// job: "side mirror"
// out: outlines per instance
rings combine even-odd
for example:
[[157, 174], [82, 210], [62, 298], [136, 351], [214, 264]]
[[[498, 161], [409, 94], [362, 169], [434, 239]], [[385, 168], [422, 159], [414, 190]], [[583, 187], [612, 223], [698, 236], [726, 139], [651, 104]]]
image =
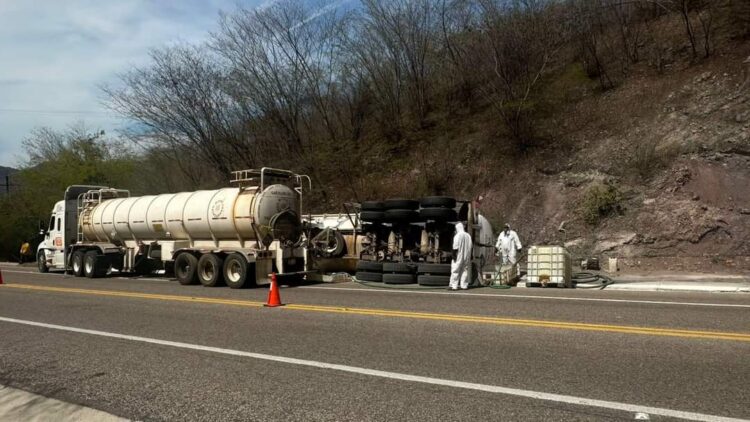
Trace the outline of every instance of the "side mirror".
[[40, 236], [44, 237], [47, 233], [45, 229], [40, 229], [39, 234]]

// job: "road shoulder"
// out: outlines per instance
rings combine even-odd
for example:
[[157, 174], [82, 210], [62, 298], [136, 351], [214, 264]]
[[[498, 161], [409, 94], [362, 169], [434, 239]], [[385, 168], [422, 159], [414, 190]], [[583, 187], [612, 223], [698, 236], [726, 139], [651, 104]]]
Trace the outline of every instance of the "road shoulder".
[[34, 421], [39, 422], [53, 421], [57, 422], [95, 420], [101, 422], [123, 422], [127, 420], [105, 412], [83, 406], [65, 402], [14, 388], [0, 385], [0, 420]]

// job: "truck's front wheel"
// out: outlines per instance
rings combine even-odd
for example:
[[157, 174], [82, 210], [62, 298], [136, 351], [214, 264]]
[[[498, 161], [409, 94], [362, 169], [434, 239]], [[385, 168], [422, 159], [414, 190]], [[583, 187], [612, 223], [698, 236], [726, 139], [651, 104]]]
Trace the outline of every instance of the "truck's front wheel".
[[49, 271], [49, 267], [47, 266], [45, 253], [42, 249], [41, 251], [39, 251], [37, 255], [37, 259], [38, 269], [40, 273], [48, 273]]

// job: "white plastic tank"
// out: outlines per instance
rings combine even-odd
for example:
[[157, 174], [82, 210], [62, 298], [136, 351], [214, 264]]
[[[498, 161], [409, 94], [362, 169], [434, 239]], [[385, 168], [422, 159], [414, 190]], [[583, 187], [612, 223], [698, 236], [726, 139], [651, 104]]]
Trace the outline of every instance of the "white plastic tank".
[[297, 193], [287, 185], [273, 184], [259, 192], [257, 187], [243, 188], [235, 187], [206, 191], [199, 191], [136, 197], [107, 199], [90, 208], [84, 209], [81, 215], [81, 228], [85, 240], [120, 244], [129, 240], [148, 242], [158, 240], [213, 240], [257, 240], [267, 245], [274, 240], [297, 240], [300, 232], [300, 206]]

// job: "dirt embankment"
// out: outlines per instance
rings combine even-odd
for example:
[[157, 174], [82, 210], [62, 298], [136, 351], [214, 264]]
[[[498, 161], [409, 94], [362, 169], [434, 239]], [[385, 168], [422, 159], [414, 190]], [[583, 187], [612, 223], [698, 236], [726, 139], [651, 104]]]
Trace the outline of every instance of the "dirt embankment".
[[[560, 127], [573, 126], [557, 150], [534, 154], [507, 163], [507, 168], [485, 191], [484, 211], [496, 223], [510, 221], [528, 244], [565, 242], [576, 258], [592, 255], [620, 257], [624, 269], [661, 269], [703, 271], [733, 271], [750, 272], [750, 84], [748, 56], [750, 47], [743, 50], [663, 75], [635, 76], [613, 91], [583, 98], [562, 116], [554, 116], [551, 120]], [[619, 211], [592, 226], [581, 218], [582, 201], [587, 190], [594, 184], [611, 184], [622, 194]], [[557, 230], [564, 221], [565, 234]]]

